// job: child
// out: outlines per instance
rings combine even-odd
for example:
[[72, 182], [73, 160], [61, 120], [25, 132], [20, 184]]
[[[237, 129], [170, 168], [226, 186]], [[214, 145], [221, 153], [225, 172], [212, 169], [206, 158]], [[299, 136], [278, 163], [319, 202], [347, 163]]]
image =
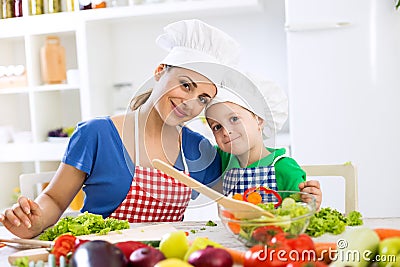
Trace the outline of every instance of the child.
[[[287, 98], [279, 87], [270, 82], [259, 82], [258, 86], [243, 74], [230, 75], [218, 89], [217, 95], [206, 107], [205, 115], [218, 145], [217, 149], [222, 159], [223, 181], [223, 191], [225, 195], [238, 193], [243, 194], [246, 189], [257, 186], [263, 186], [274, 190], [303, 191], [315, 195], [318, 209], [321, 201], [322, 195], [318, 181], [306, 181], [306, 174], [293, 158], [285, 156], [285, 148], [277, 149], [265, 147], [264, 142], [264, 137], [274, 140], [277, 131], [281, 128], [287, 117]], [[263, 195], [263, 200], [272, 199], [272, 195]]]

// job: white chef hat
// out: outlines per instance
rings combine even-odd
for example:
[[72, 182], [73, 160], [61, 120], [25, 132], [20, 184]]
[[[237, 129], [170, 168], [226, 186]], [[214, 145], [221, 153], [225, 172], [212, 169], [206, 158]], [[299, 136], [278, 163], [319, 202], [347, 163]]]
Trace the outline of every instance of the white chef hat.
[[209, 107], [215, 104], [225, 102], [232, 102], [245, 108], [264, 120], [264, 128], [263, 130], [264, 138], [270, 138], [275, 137], [276, 134], [283, 126], [288, 117], [288, 100], [286, 95], [280, 87], [274, 82], [257, 77], [253, 74], [248, 74], [246, 75], [238, 71], [232, 72], [226, 75], [221, 84], [217, 86], [218, 90], [217, 94], [206, 107], [206, 112]]
[[239, 57], [239, 45], [234, 39], [224, 32], [197, 19], [193, 19], [189, 20], [183, 20], [172, 23], [164, 27], [164, 33], [159, 36], [156, 41], [157, 45], [169, 52], [167, 56], [160, 62], [168, 65], [179, 66], [189, 63], [200, 62], [206, 62], [232, 66], [237, 64]]

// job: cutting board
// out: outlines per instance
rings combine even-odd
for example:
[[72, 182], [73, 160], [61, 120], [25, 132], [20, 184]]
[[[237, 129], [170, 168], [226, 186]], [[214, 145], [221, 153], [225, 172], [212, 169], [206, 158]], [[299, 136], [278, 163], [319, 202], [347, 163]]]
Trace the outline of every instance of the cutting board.
[[[133, 241], [142, 241], [161, 240], [161, 238], [164, 234], [172, 232], [177, 231], [177, 229], [171, 225], [166, 223], [162, 224], [158, 224], [139, 227], [117, 231], [110, 232], [106, 235], [98, 235], [94, 234], [88, 235], [78, 236], [78, 238], [86, 240], [104, 240], [113, 243], [132, 240]], [[47, 261], [49, 253], [46, 248], [38, 248], [34, 249], [31, 249], [19, 251], [13, 254], [8, 257], [8, 261], [12, 264], [18, 258], [26, 256], [29, 258], [29, 261], [36, 261], [40, 260]]]

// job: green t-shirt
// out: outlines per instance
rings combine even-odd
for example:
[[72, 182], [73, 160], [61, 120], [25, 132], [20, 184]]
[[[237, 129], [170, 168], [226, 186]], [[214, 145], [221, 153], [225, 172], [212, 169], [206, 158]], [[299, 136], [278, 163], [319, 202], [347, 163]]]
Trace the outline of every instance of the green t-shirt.
[[[294, 159], [289, 157], [283, 157], [276, 162], [275, 163], [275, 174], [277, 186], [278, 190], [299, 191], [298, 185], [306, 180], [306, 174]], [[247, 166], [247, 168], [262, 166], [270, 166], [274, 161], [278, 157], [284, 155], [286, 151], [284, 148], [278, 149], [266, 148], [271, 154]], [[241, 168], [238, 159], [234, 155], [227, 153], [223, 151], [217, 147], [217, 151], [221, 157], [222, 164], [223, 176], [227, 170], [234, 168]]]

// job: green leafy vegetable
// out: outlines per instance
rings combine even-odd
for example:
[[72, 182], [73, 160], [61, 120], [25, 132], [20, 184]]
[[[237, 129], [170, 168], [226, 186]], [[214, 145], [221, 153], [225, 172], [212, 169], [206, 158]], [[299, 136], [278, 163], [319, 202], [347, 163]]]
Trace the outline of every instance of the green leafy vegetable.
[[25, 257], [21, 257], [16, 259], [13, 264], [13, 266], [22, 267], [29, 267], [29, 259], [26, 255]]
[[52, 241], [61, 234], [70, 233], [76, 236], [82, 235], [93, 234], [107, 235], [107, 232], [131, 228], [127, 220], [120, 220], [113, 218], [107, 218], [105, 219], [100, 215], [93, 214], [86, 212], [76, 217], [72, 217], [68, 216], [59, 220], [53, 227], [49, 228], [42, 233], [39, 237], [40, 240]]
[[361, 213], [357, 211], [351, 211], [346, 218], [347, 224], [349, 226], [356, 226], [361, 225], [363, 224], [362, 217]]
[[218, 225], [214, 222], [210, 220], [206, 223], [206, 226], [216, 226]]
[[327, 207], [328, 208], [322, 208], [319, 212], [315, 213], [311, 219], [306, 231], [307, 234], [313, 237], [317, 237], [322, 235], [326, 233], [331, 233], [336, 235], [344, 232], [346, 227], [349, 226], [362, 225], [363, 222], [361, 218], [362, 217], [360, 213], [356, 211], [351, 211], [347, 217], [346, 217], [341, 213], [335, 209]]

